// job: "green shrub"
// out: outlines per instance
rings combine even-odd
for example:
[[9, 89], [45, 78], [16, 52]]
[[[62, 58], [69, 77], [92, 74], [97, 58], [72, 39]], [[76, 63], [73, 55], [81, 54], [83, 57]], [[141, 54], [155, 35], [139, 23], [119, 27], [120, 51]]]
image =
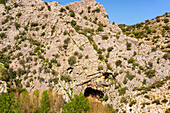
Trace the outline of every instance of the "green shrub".
[[107, 40], [109, 36], [107, 35], [102, 35], [102, 40]]
[[4, 33], [0, 33], [0, 35], [1, 39], [6, 38], [6, 34]]
[[127, 50], [131, 50], [131, 43], [127, 42], [126, 45], [127, 46]]
[[113, 47], [110, 47], [106, 49], [108, 50], [106, 51], [111, 52], [113, 49]]
[[21, 12], [20, 12], [15, 15], [19, 18], [22, 14]]
[[103, 26], [99, 26], [96, 31], [100, 32], [104, 31], [103, 28]]
[[165, 103], [169, 102], [168, 101], [167, 99], [164, 99], [160, 102]]
[[67, 49], [68, 45], [69, 44], [64, 44], [63, 47], [65, 49]]
[[132, 100], [131, 102], [130, 100], [129, 106], [132, 107], [135, 103], [136, 105], [136, 100]]
[[87, 16], [84, 16], [84, 19], [87, 20], [88, 19]]
[[132, 80], [135, 76], [136, 75], [131, 75], [129, 71], [126, 72], [126, 77], [130, 80]]
[[45, 32], [44, 32], [40, 34], [42, 35], [40, 36], [45, 36]]
[[157, 22], [161, 22], [160, 21], [159, 17], [158, 19], [156, 19]]
[[103, 97], [103, 101], [105, 101], [105, 103], [108, 99], [109, 98], [107, 94]]
[[16, 29], [20, 28], [20, 24], [16, 22], [15, 21], [15, 25]]
[[100, 11], [100, 8], [97, 8], [92, 11], [94, 14], [95, 12], [100, 13], [101, 9]]
[[71, 79], [69, 75], [61, 75], [61, 77], [60, 77], [62, 81], [64, 80], [66, 82], [70, 82], [71, 80]]
[[169, 30], [170, 28], [170, 27], [166, 25], [167, 26], [163, 26], [165, 30]]
[[167, 53], [163, 55], [163, 57], [165, 60], [170, 59], [170, 53]]
[[0, 0], [0, 4], [4, 4], [5, 5], [7, 1], [8, 0]]
[[68, 44], [70, 42], [70, 38], [68, 38], [64, 40], [64, 44]]
[[145, 73], [149, 79], [150, 78], [151, 78], [155, 76], [155, 72], [157, 71], [150, 69], [146, 71]]
[[51, 11], [51, 8], [48, 4], [48, 2], [45, 2], [46, 6], [47, 6], [49, 11]]
[[151, 98], [147, 95], [143, 96], [148, 99]]
[[160, 100], [155, 100], [151, 103], [154, 104], [155, 102], [157, 106], [158, 105], [160, 104]]
[[154, 47], [153, 47], [151, 51], [154, 52], [158, 49]]
[[120, 100], [121, 103], [127, 103], [128, 102], [127, 99], [127, 97], [126, 99], [123, 95]]
[[38, 23], [33, 23], [35, 22], [31, 23], [31, 27], [35, 27], [38, 26]]
[[65, 30], [63, 34], [65, 35], [69, 34], [67, 30]]
[[62, 9], [61, 7], [60, 12], [65, 12], [66, 11], [63, 7]]
[[89, 58], [87, 54], [85, 57], [85, 59], [88, 59]]
[[123, 87], [125, 88], [122, 88], [118, 90], [119, 94], [120, 95], [124, 95], [126, 93], [127, 87]]
[[62, 107], [62, 113], [90, 113], [90, 103], [87, 98], [84, 97], [83, 93], [78, 94], [80, 95], [74, 95], [74, 99], [73, 97], [70, 102], [69, 102], [65, 105]]
[[104, 56], [101, 54], [100, 53], [98, 59], [102, 61], [104, 60]]
[[98, 71], [103, 70], [103, 66], [101, 65], [98, 66]]
[[75, 14], [72, 10], [70, 14], [71, 17], [75, 17]]
[[121, 66], [122, 61], [120, 60], [118, 60], [115, 62], [116, 66], [116, 67]]
[[164, 23], [168, 23], [169, 21], [169, 19], [168, 18], [164, 18]]
[[75, 56], [79, 55], [79, 54], [76, 50], [74, 53]]
[[68, 10], [69, 10], [69, 6], [64, 7]]
[[72, 56], [68, 59], [68, 61], [69, 65], [73, 66], [76, 62], [76, 57]]
[[135, 61], [132, 56], [128, 61], [128, 63], [134, 63]]
[[71, 22], [71, 26], [74, 27], [76, 25], [76, 21], [72, 20]]
[[43, 30], [46, 26], [46, 25], [45, 23], [42, 27]]

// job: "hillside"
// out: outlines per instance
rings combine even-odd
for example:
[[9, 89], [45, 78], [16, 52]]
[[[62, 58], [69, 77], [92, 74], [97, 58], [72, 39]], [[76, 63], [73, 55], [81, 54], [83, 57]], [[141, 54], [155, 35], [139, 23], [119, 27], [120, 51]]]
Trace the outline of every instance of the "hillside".
[[170, 34], [170, 30], [169, 25], [170, 27], [170, 20], [169, 22], [170, 17], [170, 13], [165, 13], [165, 14], [161, 16], [157, 16], [157, 17], [151, 20], [146, 20], [145, 22], [137, 23], [136, 25], [132, 25], [126, 26], [128, 25], [120, 24], [119, 27], [121, 28], [123, 32], [123, 34], [126, 34], [128, 36], [133, 37], [138, 39], [142, 42], [144, 42], [149, 45], [154, 49], [158, 49], [165, 52], [169, 52], [170, 50], [170, 44], [169, 40]]
[[[17, 91], [17, 89], [25, 89], [32, 93], [37, 89], [41, 92], [50, 89], [62, 96], [65, 101], [69, 102], [71, 97], [75, 94], [84, 93], [86, 97], [91, 95], [98, 99], [98, 102], [109, 107], [112, 111], [119, 112], [154, 112], [158, 111], [162, 113], [168, 109], [170, 97], [169, 96], [170, 66], [169, 57], [169, 53], [165, 51], [168, 50], [169, 26], [169, 21], [165, 22], [165, 17], [169, 20], [169, 14], [160, 17], [160, 22], [156, 22], [156, 18], [146, 23], [141, 24], [132, 26], [122, 26], [109, 22], [108, 16], [103, 6], [98, 4], [95, 0], [83, 0], [79, 2], [70, 3], [65, 6], [63, 6], [56, 2], [47, 3], [40, 0], [9, 0], [6, 4], [0, 4], [0, 77], [0, 92], [8, 92]], [[136, 32], [142, 33], [140, 31], [148, 32], [145, 28], [146, 24], [151, 32], [146, 35], [134, 36]], [[153, 37], [159, 35], [160, 35], [157, 42], [151, 43]], [[164, 98], [168, 101], [164, 103]], [[154, 49], [154, 47], [161, 48], [159, 49]], [[152, 32], [156, 29], [156, 33]], [[164, 35], [160, 34], [164, 31]], [[160, 46], [156, 46], [160, 42]], [[164, 51], [160, 51], [162, 47]]]

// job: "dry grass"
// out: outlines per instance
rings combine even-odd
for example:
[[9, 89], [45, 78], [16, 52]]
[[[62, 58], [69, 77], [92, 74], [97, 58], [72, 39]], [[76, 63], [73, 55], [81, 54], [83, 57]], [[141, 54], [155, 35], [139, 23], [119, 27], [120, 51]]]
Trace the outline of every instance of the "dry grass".
[[97, 99], [90, 96], [90, 97], [87, 98], [89, 99], [91, 106], [91, 113], [111, 113], [111, 110], [105, 106], [99, 101]]

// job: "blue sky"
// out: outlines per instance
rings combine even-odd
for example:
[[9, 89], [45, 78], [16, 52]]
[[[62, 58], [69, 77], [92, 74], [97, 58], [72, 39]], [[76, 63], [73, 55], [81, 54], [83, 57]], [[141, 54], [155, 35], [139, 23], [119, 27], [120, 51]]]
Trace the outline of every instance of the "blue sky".
[[[107, 12], [109, 16], [109, 20], [118, 24], [125, 24], [130, 25], [138, 23], [143, 22], [148, 19], [152, 19], [156, 17], [156, 16], [160, 16], [164, 14], [166, 12], [170, 12], [170, 0], [95, 0], [100, 4], [101, 4], [105, 7], [106, 11]], [[44, 0], [42, 1], [48, 2], [52, 1], [56, 1], [63, 5], [65, 5], [68, 3], [76, 1], [82, 1], [80, 0]]]

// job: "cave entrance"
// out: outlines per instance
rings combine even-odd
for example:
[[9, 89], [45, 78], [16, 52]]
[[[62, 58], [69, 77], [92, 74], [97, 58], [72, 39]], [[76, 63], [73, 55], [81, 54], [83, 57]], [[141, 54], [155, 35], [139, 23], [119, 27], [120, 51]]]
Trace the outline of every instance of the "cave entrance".
[[84, 96], [87, 97], [91, 96], [95, 98], [99, 99], [103, 98], [104, 94], [102, 91], [97, 90], [90, 88], [92, 87], [87, 87], [84, 92]]

